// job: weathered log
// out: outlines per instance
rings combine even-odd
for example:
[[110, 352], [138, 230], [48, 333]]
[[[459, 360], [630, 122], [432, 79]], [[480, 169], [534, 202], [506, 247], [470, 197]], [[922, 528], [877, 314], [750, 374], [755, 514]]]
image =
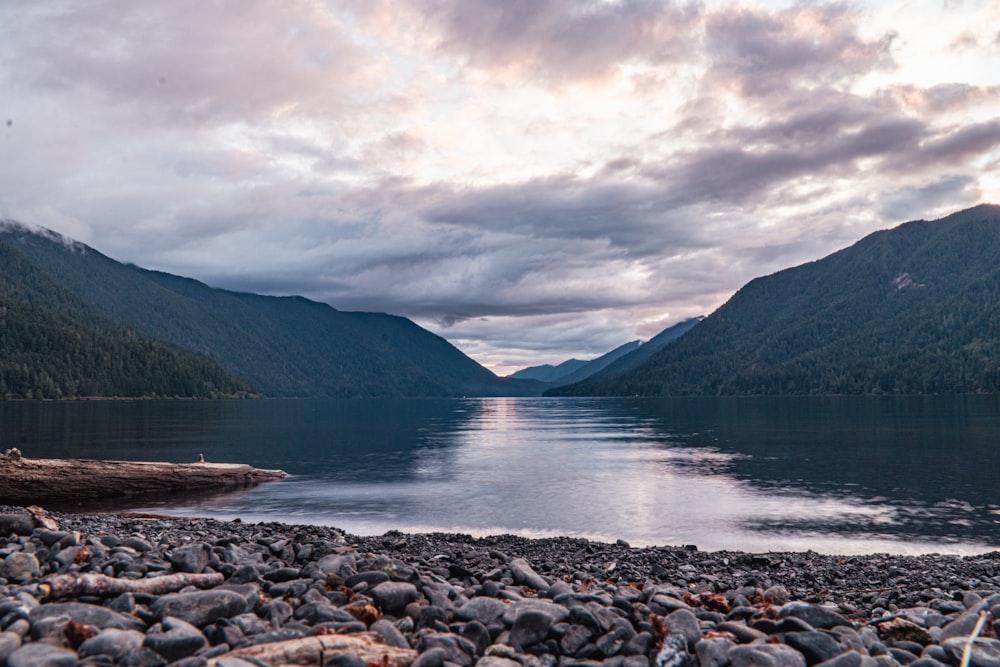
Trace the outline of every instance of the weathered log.
[[113, 461], [83, 459], [32, 459], [7, 457], [0, 462], [0, 503], [20, 504], [61, 502], [157, 493], [200, 492], [247, 487], [286, 477], [287, 473], [280, 470], [257, 469], [245, 464], [199, 463], [182, 464], [159, 462]]
[[178, 591], [188, 586], [194, 586], [198, 588], [209, 588], [220, 585], [224, 582], [224, 576], [219, 573], [177, 573], [139, 579], [116, 578], [94, 573], [84, 574], [61, 574], [45, 577], [41, 582], [41, 586], [47, 598], [56, 599], [67, 597], [87, 596], [113, 597], [126, 593], [134, 593], [160, 595]]
[[417, 656], [416, 650], [395, 647], [384, 644], [376, 633], [364, 632], [347, 635], [322, 635], [262, 644], [240, 648], [209, 661], [210, 667], [224, 665], [227, 658], [253, 658], [272, 667], [286, 667], [321, 666], [336, 655], [355, 655], [367, 662], [387, 667], [407, 667]]

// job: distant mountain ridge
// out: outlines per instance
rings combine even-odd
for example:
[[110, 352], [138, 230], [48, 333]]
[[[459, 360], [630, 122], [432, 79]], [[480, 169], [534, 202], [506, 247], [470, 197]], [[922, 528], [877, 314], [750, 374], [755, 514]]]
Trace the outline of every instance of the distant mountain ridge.
[[635, 369], [613, 376], [600, 376], [546, 392], [551, 395], [854, 394], [1000, 392], [1000, 205], [981, 205], [932, 222], [918, 220], [870, 234], [853, 245], [824, 258], [751, 281], [690, 332]]
[[267, 396], [325, 396], [329, 397], [503, 395], [539, 392], [537, 382], [502, 380], [442, 338], [403, 318], [380, 313], [344, 312], [302, 297], [272, 297], [214, 289], [195, 280], [122, 264], [85, 245], [47, 230], [37, 230], [8, 221], [0, 226], [0, 239], [36, 277], [59, 288], [25, 297], [17, 275], [8, 275], [11, 291], [59, 316], [111, 322], [147, 337], [208, 357]]
[[665, 329], [648, 341], [633, 341], [626, 343], [599, 357], [589, 361], [571, 359], [556, 365], [545, 365], [525, 368], [507, 377], [522, 379], [531, 379], [547, 383], [550, 388], [577, 383], [593, 377], [602, 377], [622, 373], [639, 366], [666, 345], [680, 337], [704, 318], [699, 316], [682, 321]]
[[575, 359], [570, 359], [554, 366], [548, 364], [526, 368], [507, 376], [516, 379], [531, 379], [549, 383], [557, 383], [566, 384], [582, 380], [598, 372], [617, 359], [637, 349], [642, 343], [637, 340], [626, 343], [599, 357], [588, 361]]

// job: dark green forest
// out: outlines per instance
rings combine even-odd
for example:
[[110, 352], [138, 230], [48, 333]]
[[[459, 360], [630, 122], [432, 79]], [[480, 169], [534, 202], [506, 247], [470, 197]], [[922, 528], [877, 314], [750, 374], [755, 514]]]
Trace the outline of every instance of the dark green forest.
[[916, 221], [871, 234], [852, 246], [819, 260], [751, 281], [718, 310], [640, 367], [611, 378], [596, 378], [549, 393], [563, 395], [896, 394], [1000, 392], [1000, 206], [979, 206], [934, 222]]
[[404, 318], [378, 313], [344, 312], [302, 297], [273, 297], [215, 289], [195, 280], [122, 264], [95, 250], [56, 235], [9, 224], [0, 228], [0, 296], [34, 305], [106, 334], [108, 324], [211, 360], [264, 395], [275, 397], [332, 397], [500, 395], [540, 393], [539, 383], [500, 379], [443, 339]]
[[0, 398], [51, 399], [94, 397], [243, 397], [255, 394], [252, 386], [203, 356], [172, 347], [130, 330], [97, 314], [81, 300], [54, 281], [0, 236]]
[[28, 303], [0, 299], [0, 389], [0, 398], [55, 399], [90, 397], [247, 397], [254, 392], [250, 385], [236, 378], [208, 359], [129, 333], [114, 335], [101, 332]]

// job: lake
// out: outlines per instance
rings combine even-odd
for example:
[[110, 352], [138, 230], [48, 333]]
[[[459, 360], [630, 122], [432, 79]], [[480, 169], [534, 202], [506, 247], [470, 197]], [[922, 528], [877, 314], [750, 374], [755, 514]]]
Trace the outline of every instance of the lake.
[[828, 553], [976, 553], [1000, 546], [1000, 396], [942, 396], [937, 397], [705, 398], [645, 399], [516, 398], [410, 400], [93, 401], [0, 403], [0, 448], [18, 446], [28, 458], [70, 457], [193, 462], [201, 452], [211, 462], [242, 462], [292, 473], [287, 480], [225, 495], [105, 503], [102, 509], [136, 509], [172, 514], [333, 525], [356, 534], [379, 534], [389, 530], [577, 536], [642, 545], [695, 545], [704, 550], [735, 549], [748, 551], [811, 550]]

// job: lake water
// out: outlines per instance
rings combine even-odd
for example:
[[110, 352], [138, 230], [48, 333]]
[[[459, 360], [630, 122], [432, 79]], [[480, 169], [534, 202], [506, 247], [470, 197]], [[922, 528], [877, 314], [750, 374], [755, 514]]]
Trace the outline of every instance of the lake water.
[[379, 534], [388, 530], [580, 536], [605, 540], [625, 539], [635, 546], [696, 544], [700, 549], [811, 550], [829, 553], [974, 553], [1000, 547], [1000, 396], [882, 397], [655, 399], [500, 398], [440, 400], [323, 400], [0, 402], [0, 448], [19, 446], [27, 457], [73, 457], [190, 462], [203, 452], [209, 461], [238, 462], [289, 471], [290, 479], [224, 495], [109, 503], [104, 509], [138, 509], [172, 514], [333, 525], [357, 534]]

